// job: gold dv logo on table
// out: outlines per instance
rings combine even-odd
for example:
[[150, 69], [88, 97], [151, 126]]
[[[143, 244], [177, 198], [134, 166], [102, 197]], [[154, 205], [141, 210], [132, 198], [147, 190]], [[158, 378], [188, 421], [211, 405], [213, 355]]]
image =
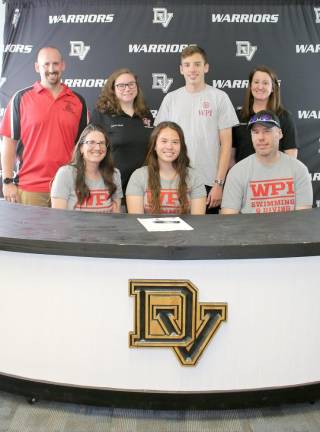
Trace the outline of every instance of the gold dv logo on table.
[[198, 289], [189, 280], [129, 280], [129, 295], [134, 296], [135, 301], [134, 320], [134, 331], [129, 333], [129, 344], [130, 348], [143, 347], [169, 347], [173, 349], [182, 365], [194, 366], [197, 362], [218, 329], [221, 323], [227, 319], [227, 303], [198, 303]]

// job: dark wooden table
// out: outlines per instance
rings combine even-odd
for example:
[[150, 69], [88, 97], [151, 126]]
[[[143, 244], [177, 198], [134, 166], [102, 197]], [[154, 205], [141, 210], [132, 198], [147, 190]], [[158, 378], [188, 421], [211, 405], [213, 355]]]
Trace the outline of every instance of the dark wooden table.
[[161, 259], [187, 260], [198, 259], [231, 259], [304, 256], [320, 255], [320, 210], [316, 209], [280, 214], [224, 216], [217, 215], [197, 216], [182, 216], [183, 219], [193, 227], [194, 231], [156, 232], [148, 232], [137, 220], [137, 216], [124, 214], [109, 214], [105, 215], [18, 205], [0, 201], [0, 250], [46, 254], [118, 258]]

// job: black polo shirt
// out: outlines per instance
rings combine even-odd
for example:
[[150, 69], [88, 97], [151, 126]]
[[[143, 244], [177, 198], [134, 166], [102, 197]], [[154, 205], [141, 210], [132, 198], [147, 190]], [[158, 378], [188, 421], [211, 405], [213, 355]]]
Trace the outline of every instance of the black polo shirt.
[[153, 118], [150, 112], [142, 119], [135, 114], [131, 117], [125, 113], [115, 114], [102, 113], [95, 109], [92, 114], [91, 118], [91, 122], [99, 125], [104, 128], [111, 142], [112, 155], [115, 166], [120, 170], [122, 183], [123, 192], [125, 193], [126, 186], [133, 171], [143, 165], [145, 160], [149, 138], [153, 127]]

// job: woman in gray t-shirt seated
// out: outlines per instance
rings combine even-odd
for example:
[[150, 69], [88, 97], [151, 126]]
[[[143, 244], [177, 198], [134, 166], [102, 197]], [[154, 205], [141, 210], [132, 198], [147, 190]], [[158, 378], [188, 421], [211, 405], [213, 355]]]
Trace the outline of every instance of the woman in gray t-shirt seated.
[[161, 122], [153, 131], [150, 137], [149, 145], [146, 160], [146, 165], [134, 171], [129, 181], [126, 192], [126, 197], [128, 212], [138, 214], [146, 213], [157, 214], [183, 214], [187, 213], [196, 214], [204, 214], [206, 205], [206, 193], [203, 181], [200, 176], [190, 165], [183, 133], [182, 129], [175, 122]]
[[75, 148], [71, 163], [60, 168], [57, 173], [53, 181], [51, 189], [51, 200], [53, 208], [88, 211], [111, 213], [120, 211], [120, 205], [122, 194], [120, 173], [113, 165], [108, 137], [100, 126], [89, 124], [83, 131]]

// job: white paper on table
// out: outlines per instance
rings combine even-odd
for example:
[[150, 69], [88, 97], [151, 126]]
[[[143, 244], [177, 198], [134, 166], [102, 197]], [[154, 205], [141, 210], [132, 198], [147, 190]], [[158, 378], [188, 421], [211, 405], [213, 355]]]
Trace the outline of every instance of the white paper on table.
[[144, 226], [147, 231], [159, 231], [164, 232], [168, 231], [189, 230], [193, 230], [193, 228], [179, 217], [162, 217], [158, 218], [137, 218], [138, 221]]

